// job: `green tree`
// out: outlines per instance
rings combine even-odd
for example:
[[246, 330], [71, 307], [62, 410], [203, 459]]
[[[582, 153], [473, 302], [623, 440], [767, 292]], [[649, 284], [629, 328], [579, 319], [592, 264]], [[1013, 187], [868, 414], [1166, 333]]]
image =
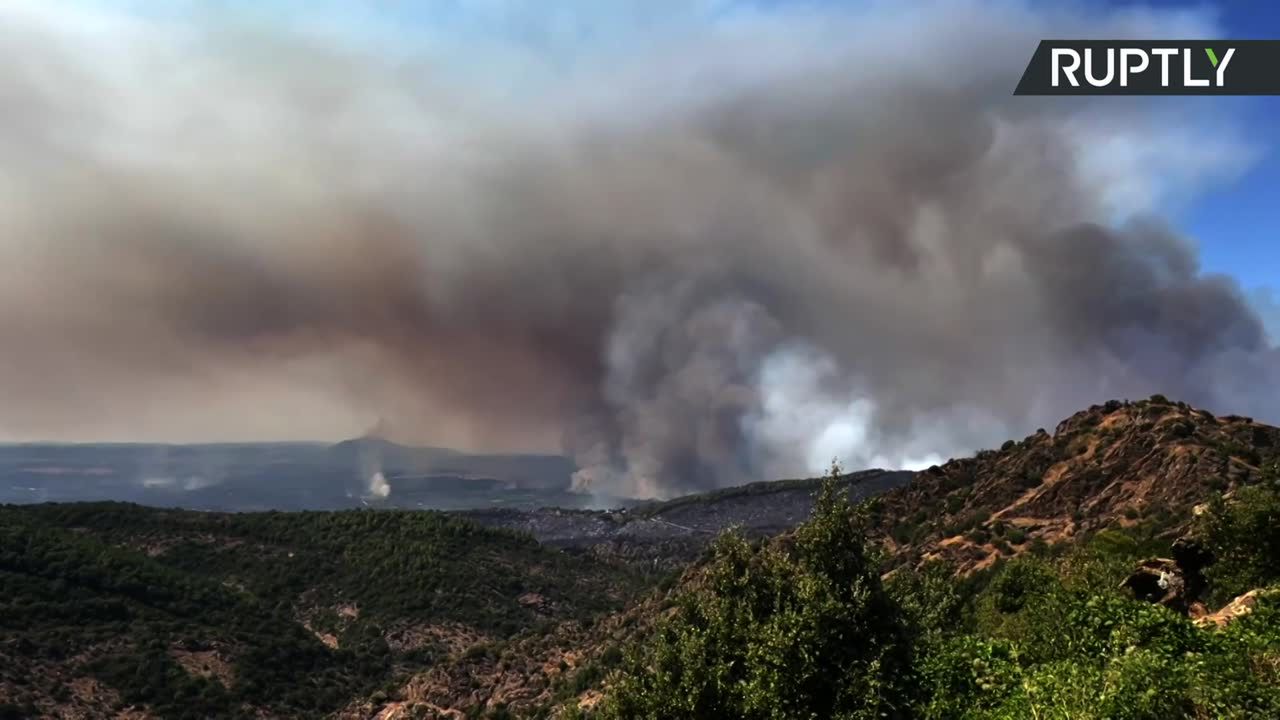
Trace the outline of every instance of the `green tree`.
[[895, 606], [880, 584], [877, 562], [864, 545], [864, 519], [838, 487], [839, 468], [835, 466], [817, 496], [812, 516], [788, 538], [756, 546], [737, 533], [726, 533], [715, 544], [711, 562], [678, 599], [676, 613], [658, 625], [655, 637], [631, 650], [603, 708], [604, 718], [681, 720], [829, 718], [843, 720], [905, 716], [909, 697], [910, 665], [908, 637]]
[[1200, 519], [1200, 531], [1216, 559], [1206, 572], [1212, 588], [1215, 601], [1225, 602], [1239, 594], [1280, 580], [1280, 494], [1270, 481], [1260, 485], [1240, 488], [1229, 501], [1215, 498]]

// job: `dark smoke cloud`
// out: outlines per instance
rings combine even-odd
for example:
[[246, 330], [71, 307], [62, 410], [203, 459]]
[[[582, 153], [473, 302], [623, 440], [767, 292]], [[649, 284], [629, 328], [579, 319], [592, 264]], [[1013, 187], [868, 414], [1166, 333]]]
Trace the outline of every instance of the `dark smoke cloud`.
[[1039, 36], [1212, 36], [1193, 15], [1034, 13], [1018, 5], [931, 4], [905, 9], [884, 5], [855, 16], [811, 13], [746, 17], [699, 33], [677, 33], [637, 55], [583, 63], [521, 92], [497, 92], [443, 64], [398, 60], [302, 35], [215, 24], [206, 28], [97, 17], [33, 4], [0, 9], [0, 429], [13, 437], [330, 437], [355, 433], [380, 416], [405, 439], [485, 448], [564, 449], [580, 462], [579, 486], [598, 492], [658, 495], [816, 469], [837, 454], [849, 465], [915, 465], [1027, 432], [1095, 400], [1160, 392], [1223, 410], [1275, 417], [1278, 361], [1259, 320], [1230, 280], [1200, 273], [1194, 248], [1149, 214], [1205, 177], [1232, 171], [1245, 153], [1219, 124], [1206, 136], [1185, 107], [1142, 102], [1045, 102], [1008, 95]]

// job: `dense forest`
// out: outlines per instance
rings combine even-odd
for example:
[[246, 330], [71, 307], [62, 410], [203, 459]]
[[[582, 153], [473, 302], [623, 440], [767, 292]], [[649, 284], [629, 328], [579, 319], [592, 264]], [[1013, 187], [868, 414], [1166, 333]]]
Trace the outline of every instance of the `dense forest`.
[[398, 511], [208, 514], [105, 503], [0, 508], [0, 718], [52, 712], [49, 702], [90, 705], [86, 717], [102, 711], [101, 696], [113, 697], [112, 711], [143, 706], [159, 717], [314, 716], [337, 711], [350, 700], [388, 686], [448, 655], [453, 635], [500, 639], [542, 631], [555, 621], [591, 617], [621, 608], [646, 581], [636, 569], [548, 550], [521, 534], [486, 528], [439, 513]]

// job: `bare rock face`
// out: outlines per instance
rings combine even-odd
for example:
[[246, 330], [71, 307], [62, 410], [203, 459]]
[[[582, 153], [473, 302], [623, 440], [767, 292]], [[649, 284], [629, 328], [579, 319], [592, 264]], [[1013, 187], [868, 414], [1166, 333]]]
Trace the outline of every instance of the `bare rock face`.
[[1187, 614], [1191, 600], [1187, 594], [1187, 583], [1182, 570], [1173, 559], [1155, 558], [1143, 562], [1122, 582], [1122, 587], [1131, 591], [1135, 598], [1166, 606], [1182, 614]]
[[1196, 623], [1204, 626], [1213, 625], [1220, 629], [1224, 628], [1237, 619], [1252, 612], [1266, 591], [1255, 589], [1247, 592], [1237, 597], [1225, 606], [1217, 611], [1195, 619]]
[[[1015, 556], [1037, 543], [1052, 544], [1114, 524], [1133, 524], [1150, 515], [1189, 519], [1194, 507], [1213, 492], [1227, 492], [1260, 479], [1265, 456], [1280, 445], [1280, 429], [1237, 416], [1221, 416], [1155, 396], [1141, 402], [1113, 401], [1079, 412], [1059, 424], [1052, 434], [1043, 430], [994, 450], [987, 450], [919, 472], [907, 485], [882, 494], [875, 525], [895, 561], [911, 565], [930, 559], [951, 560], [964, 573], [988, 566], [999, 557]], [[1185, 568], [1211, 560], [1196, 555], [1195, 547], [1187, 546], [1185, 558], [1176, 550], [1172, 561], [1182, 569], [1192, 598], [1203, 589]]]

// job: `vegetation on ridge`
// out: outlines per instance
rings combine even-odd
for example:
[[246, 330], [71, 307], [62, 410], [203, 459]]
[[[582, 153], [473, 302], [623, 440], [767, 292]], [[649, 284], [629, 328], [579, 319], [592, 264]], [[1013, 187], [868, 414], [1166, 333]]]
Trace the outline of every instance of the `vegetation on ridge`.
[[[791, 536], [754, 547], [731, 535], [718, 542], [713, 559], [676, 595], [674, 612], [630, 651], [626, 665], [608, 681], [608, 696], [592, 718], [733, 718], [779, 720], [794, 718], [1061, 719], [1280, 718], [1280, 586], [1274, 535], [1280, 496], [1271, 477], [1228, 500], [1216, 499], [1194, 525], [1205, 546], [1227, 563], [1210, 577], [1231, 583], [1232, 591], [1265, 587], [1252, 611], [1235, 618], [1223, 629], [1133, 597], [1120, 583], [1147, 551], [1169, 548], [1158, 522], [1112, 527], [1087, 539], [959, 577], [940, 562], [892, 573], [883, 589], [873, 569], [858, 510], [830, 500], [834, 488], [829, 484], [812, 517]], [[1258, 532], [1269, 533], [1269, 540], [1250, 542]]]
[[766, 718], [770, 717], [877, 718], [902, 712], [909, 697], [903, 684], [910, 664], [905, 629], [880, 581], [877, 561], [863, 547], [864, 525], [837, 485], [839, 470], [822, 487], [812, 518], [785, 541], [753, 546], [736, 533], [724, 534], [713, 548], [713, 559], [696, 585], [678, 598], [676, 613], [634, 650], [602, 714], [604, 718], [706, 718]]

